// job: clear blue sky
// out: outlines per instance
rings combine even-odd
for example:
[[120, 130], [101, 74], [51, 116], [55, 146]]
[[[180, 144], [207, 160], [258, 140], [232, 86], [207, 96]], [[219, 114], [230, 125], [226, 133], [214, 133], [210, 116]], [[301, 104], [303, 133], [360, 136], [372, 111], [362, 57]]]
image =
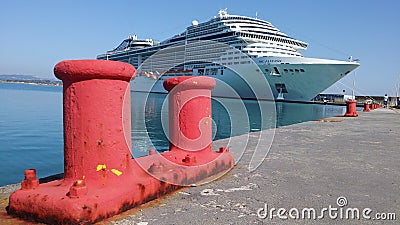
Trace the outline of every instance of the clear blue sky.
[[[301, 52], [307, 57], [313, 57], [346, 60], [350, 55], [361, 60], [361, 65], [356, 71], [356, 88], [360, 94], [376, 95], [393, 94], [400, 77], [400, 0], [336, 0], [332, 1], [318, 0], [274, 0], [240, 0], [232, 1], [224, 0], [218, 1], [214, 0], [156, 1], [136, 1], [70, 0], [66, 1], [50, 0], [33, 1], [29, 0], [1, 0], [0, 5], [0, 74], [26, 74], [44, 77], [54, 77], [52, 70], [57, 62], [67, 59], [79, 59], [94, 58], [99, 54], [116, 47], [127, 35], [136, 34], [141, 38], [150, 38], [162, 40], [183, 31], [195, 19], [203, 22], [216, 15], [219, 9], [228, 7], [228, 13], [240, 15], [253, 16], [258, 12], [258, 17], [272, 23], [288, 35], [309, 43], [308, 50]], [[353, 82], [354, 72], [340, 82], [351, 87]], [[338, 83], [337, 87], [330, 87], [329, 92], [339, 92], [346, 87]], [[349, 87], [346, 92], [350, 93]]]

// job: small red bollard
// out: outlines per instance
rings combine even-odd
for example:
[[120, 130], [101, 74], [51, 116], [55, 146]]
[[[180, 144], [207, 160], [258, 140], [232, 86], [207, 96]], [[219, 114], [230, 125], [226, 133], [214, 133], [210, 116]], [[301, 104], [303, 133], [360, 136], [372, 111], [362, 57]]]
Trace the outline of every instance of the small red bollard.
[[[157, 155], [155, 150], [150, 150], [148, 156], [132, 159], [131, 154], [131, 143], [130, 80], [134, 78], [135, 68], [129, 64], [115, 61], [95, 60], [70, 60], [58, 63], [54, 69], [55, 75], [63, 81], [64, 137], [64, 179], [50, 182], [39, 185], [35, 170], [27, 170], [21, 188], [10, 195], [9, 204], [6, 211], [12, 215], [52, 224], [91, 224], [112, 216], [171, 192], [185, 185], [198, 184], [213, 180], [229, 171], [234, 166], [233, 155], [227, 150], [216, 152], [211, 151], [211, 137], [208, 133], [204, 139], [200, 136], [189, 136], [189, 139], [199, 139], [203, 141], [181, 146], [180, 139], [174, 150]], [[187, 131], [198, 129], [198, 124], [192, 123], [180, 123], [185, 135]], [[211, 108], [190, 108], [183, 112], [191, 114], [195, 110], [211, 113]], [[197, 93], [189, 90], [192, 86], [178, 93], [182, 96]], [[206, 121], [197, 117], [200, 122], [212, 121], [207, 115]], [[209, 145], [199, 150], [205, 142]], [[211, 93], [211, 88], [203, 93]], [[209, 105], [204, 102], [198, 105]], [[201, 84], [203, 80], [195, 80]], [[175, 112], [170, 110], [170, 116]]]
[[366, 102], [365, 101], [364, 106], [363, 112], [370, 112], [369, 104]]
[[[231, 154], [226, 147], [224, 151], [212, 152], [212, 133], [211, 90], [215, 87], [216, 83], [213, 78], [200, 76], [181, 76], [183, 77], [170, 78], [164, 81], [164, 88], [169, 91], [168, 101], [169, 103], [169, 130], [170, 152], [164, 154], [168, 159], [174, 163], [186, 166], [193, 165], [204, 167], [208, 174], [214, 171], [221, 171], [228, 172], [234, 165], [232, 152]], [[176, 157], [167, 157], [172, 154]]]
[[215, 87], [216, 83], [214, 79], [207, 77], [200, 77], [182, 76], [184, 77], [171, 78], [164, 81], [164, 88], [169, 91], [169, 109], [171, 113], [169, 115], [169, 130], [170, 150], [173, 151], [183, 150], [190, 151], [200, 151], [211, 152], [212, 136], [211, 103], [211, 90]]
[[356, 103], [358, 103], [354, 100], [349, 100], [347, 101], [346, 102], [346, 114], [343, 116], [348, 117], [357, 117], [358, 115], [356, 111]]
[[29, 170], [25, 170], [24, 175], [25, 173], [25, 178], [21, 183], [21, 189], [23, 190], [36, 189], [39, 185], [39, 181], [40, 180], [36, 179], [36, 170], [34, 169], [27, 169]]

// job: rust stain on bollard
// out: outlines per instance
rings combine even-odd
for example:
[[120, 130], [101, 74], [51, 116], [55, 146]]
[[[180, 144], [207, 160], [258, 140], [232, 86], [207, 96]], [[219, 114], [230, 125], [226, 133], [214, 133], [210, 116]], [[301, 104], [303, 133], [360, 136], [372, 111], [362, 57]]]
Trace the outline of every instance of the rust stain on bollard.
[[[209, 95], [216, 81], [199, 79], [191, 80], [191, 83], [182, 85], [183, 89], [178, 88], [183, 80], [179, 80], [169, 86], [175, 90], [170, 93], [171, 98], [183, 102], [188, 100], [188, 104], [173, 106], [169, 110], [170, 121], [176, 122], [180, 130], [172, 131], [172, 136], [177, 138], [171, 145], [170, 151], [159, 154], [154, 150], [150, 150], [148, 156], [131, 159], [131, 141], [130, 80], [134, 78], [135, 70], [131, 65], [121, 62], [97, 60], [71, 60], [61, 62], [55, 66], [54, 71], [56, 76], [63, 81], [64, 147], [64, 178], [38, 185], [35, 170], [26, 170], [21, 189], [11, 194], [7, 210], [9, 214], [52, 224], [90, 224], [112, 216], [176, 190], [186, 185], [204, 183], [229, 171], [234, 165], [233, 156], [226, 148], [214, 153], [211, 148], [211, 100]], [[200, 109], [194, 105], [205, 107]]]

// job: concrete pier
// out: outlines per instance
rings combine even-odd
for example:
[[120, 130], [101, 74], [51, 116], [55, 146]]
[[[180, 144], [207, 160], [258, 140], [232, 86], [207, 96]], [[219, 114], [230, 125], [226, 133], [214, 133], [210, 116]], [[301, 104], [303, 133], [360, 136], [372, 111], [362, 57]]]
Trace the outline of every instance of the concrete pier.
[[[358, 118], [336, 117], [307, 122], [278, 128], [270, 152], [261, 166], [253, 172], [249, 172], [247, 168], [252, 155], [255, 142], [250, 142], [244, 155], [236, 167], [225, 176], [209, 184], [182, 189], [166, 198], [149, 203], [99, 224], [138, 224], [142, 225], [161, 224], [378, 224], [400, 224], [400, 111], [380, 108], [367, 113], [360, 112]], [[9, 194], [19, 187], [13, 185], [0, 188], [0, 224], [24, 224], [5, 214]], [[350, 208], [354, 211], [359, 210], [359, 219], [345, 218], [345, 211]], [[315, 209], [317, 217], [324, 217], [313, 219], [312, 213], [303, 218], [301, 214], [305, 207], [310, 212], [311, 208]], [[336, 218], [327, 211], [321, 212], [324, 208], [337, 208]], [[287, 218], [282, 220], [278, 215], [278, 208], [285, 209]], [[291, 210], [291, 215], [295, 216], [296, 208], [299, 212], [299, 218], [295, 219], [289, 217], [288, 211]], [[384, 215], [392, 220], [377, 220], [378, 213]], [[224, 145], [226, 140], [214, 141], [214, 146]], [[272, 208], [276, 208], [272, 219], [268, 213]], [[363, 218], [362, 212], [366, 209], [368, 218]], [[246, 135], [232, 138], [246, 140]], [[236, 146], [228, 146], [233, 151]]]

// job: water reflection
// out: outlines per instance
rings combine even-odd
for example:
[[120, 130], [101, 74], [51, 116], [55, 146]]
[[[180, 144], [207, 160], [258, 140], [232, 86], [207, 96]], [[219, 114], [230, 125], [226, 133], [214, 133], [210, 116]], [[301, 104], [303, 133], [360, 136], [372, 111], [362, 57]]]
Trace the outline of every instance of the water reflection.
[[[243, 100], [224, 98], [213, 98], [212, 103], [213, 131], [213, 139], [217, 140], [260, 130], [288, 125], [343, 114], [344, 107], [340, 106], [309, 104], [291, 103], [247, 100]], [[163, 94], [151, 94], [136, 92], [132, 92], [132, 142], [133, 156], [136, 157], [142, 156], [147, 154], [148, 150], [154, 148], [158, 151], [163, 151], [168, 150], [168, 141], [166, 133], [168, 130], [168, 122], [167, 95]]]

